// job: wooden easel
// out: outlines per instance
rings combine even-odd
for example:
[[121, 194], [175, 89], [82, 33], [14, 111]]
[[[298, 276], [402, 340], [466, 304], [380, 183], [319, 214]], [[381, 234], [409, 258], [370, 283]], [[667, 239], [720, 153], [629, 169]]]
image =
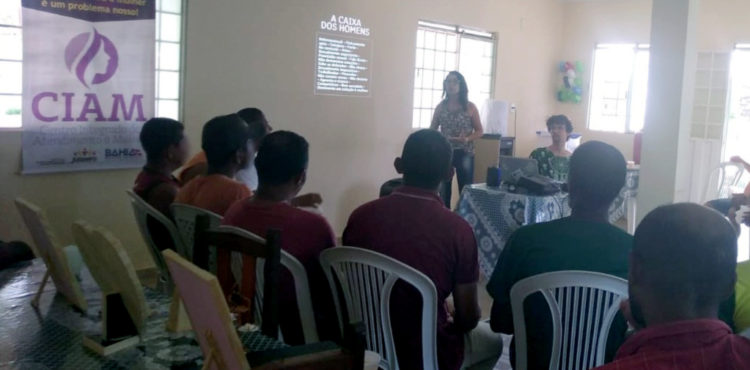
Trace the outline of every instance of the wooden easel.
[[214, 337], [211, 331], [207, 329], [205, 332], [205, 338], [207, 342], [209, 349], [208, 355], [206, 357], [202, 370], [209, 370], [211, 364], [215, 362], [218, 369], [226, 369], [226, 365], [224, 363]]
[[122, 296], [118, 293], [103, 295], [102, 320], [103, 327], [102, 330], [103, 336], [94, 335], [92, 336], [87, 335], [83, 337], [83, 345], [87, 348], [103, 356], [107, 356], [113, 353], [140, 343], [139, 333], [124, 304]]
[[72, 230], [82, 256], [87, 265], [89, 270], [101, 289], [103, 301], [102, 312], [102, 335], [84, 335], [83, 346], [101, 355], [105, 356], [140, 343], [140, 334], [144, 331], [148, 310], [143, 291], [134, 268], [121, 243], [108, 232], [100, 228], [95, 228], [83, 221], [78, 221], [73, 224]]
[[31, 304], [34, 308], [38, 309], [39, 307], [39, 302], [42, 293], [50, 276], [50, 267], [48, 267], [43, 277], [39, 288], [33, 298], [31, 302]]
[[43, 292], [47, 282], [50, 278], [54, 281], [56, 290], [66, 298], [68, 302], [80, 310], [85, 312], [87, 304], [75, 275], [71, 268], [65, 251], [52, 229], [44, 212], [37, 206], [21, 198], [16, 198], [15, 203], [18, 210], [32, 237], [36, 247], [35, 252], [37, 256], [41, 257], [45, 264], [47, 269], [40, 286], [30, 303], [34, 308], [39, 308], [40, 297]]
[[168, 319], [166, 323], [166, 331], [176, 333], [193, 330], [192, 328], [183, 303], [176, 289], [172, 293]]

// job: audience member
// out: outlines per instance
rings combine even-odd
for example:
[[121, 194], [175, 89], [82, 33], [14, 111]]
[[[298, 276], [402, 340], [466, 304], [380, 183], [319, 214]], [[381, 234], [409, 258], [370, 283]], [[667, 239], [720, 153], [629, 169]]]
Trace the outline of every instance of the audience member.
[[[239, 170], [247, 168], [251, 155], [248, 125], [236, 114], [214, 117], [204, 125], [202, 133], [202, 148], [206, 155], [208, 166], [206, 174], [199, 176], [188, 182], [179, 192], [174, 202], [186, 204], [205, 209], [217, 214], [223, 216], [233, 203], [249, 197], [252, 193], [245, 184], [233, 179]], [[246, 297], [251, 297], [255, 285], [248, 281], [243, 281], [240, 286], [232, 274], [230, 253], [226, 251], [219, 251], [216, 256], [217, 270], [217, 276], [225, 294], [230, 294], [238, 285], [243, 288], [241, 293]], [[249, 319], [249, 314], [241, 317], [243, 322]], [[244, 258], [245, 263], [250, 263], [251, 258]]]
[[[259, 148], [255, 163], [259, 179], [259, 187], [253, 197], [236, 203], [226, 213], [224, 224], [240, 227], [263, 237], [270, 228], [282, 230], [282, 249], [289, 253], [302, 263], [307, 271], [318, 331], [321, 340], [337, 339], [339, 332], [335, 309], [328, 284], [318, 260], [320, 252], [335, 245], [335, 236], [330, 226], [322, 216], [293, 207], [290, 202], [305, 184], [308, 164], [308, 142], [302, 137], [289, 131], [277, 131], [264, 138]], [[285, 343], [295, 345], [304, 343], [296, 297], [294, 282], [291, 275], [286, 269], [282, 269], [280, 284], [279, 318]], [[253, 269], [243, 268], [243, 274], [255, 275]]]
[[136, 178], [133, 191], [150, 205], [166, 215], [170, 215], [170, 206], [174, 200], [179, 190], [179, 184], [172, 174], [177, 169], [183, 164], [189, 151], [188, 141], [184, 134], [184, 127], [182, 123], [168, 118], [152, 118], [143, 124], [140, 134], [140, 142], [146, 154], [146, 164]]
[[234, 202], [249, 197], [251, 192], [246, 185], [234, 180], [237, 171], [247, 168], [251, 154], [249, 147], [249, 132], [248, 125], [236, 114], [214, 117], [204, 125], [202, 136], [202, 148], [206, 155], [208, 163], [207, 173], [192, 180], [180, 190], [175, 200], [177, 202], [191, 205], [211, 211], [220, 215], [224, 214]]
[[546, 122], [547, 130], [551, 134], [552, 142], [551, 146], [538, 148], [531, 153], [530, 158], [537, 161], [539, 173], [542, 175], [558, 181], [567, 181], [568, 170], [572, 153], [566, 149], [566, 144], [573, 130], [572, 122], [564, 115], [556, 115], [550, 117]]
[[[492, 306], [491, 325], [494, 331], [512, 335], [514, 331], [510, 297], [510, 290], [515, 283], [522, 279], [542, 273], [565, 270], [579, 270], [599, 272], [626, 278], [628, 269], [628, 257], [632, 244], [632, 237], [608, 221], [608, 209], [625, 183], [626, 171], [626, 161], [617, 149], [605, 143], [593, 141], [581, 145], [571, 157], [569, 172], [569, 202], [572, 209], [572, 215], [558, 220], [523, 227], [512, 234], [501, 253], [487, 288], [494, 301]], [[529, 369], [548, 368], [551, 352], [552, 326], [548, 305], [540, 293], [527, 298], [525, 307], [527, 347]], [[624, 338], [627, 323], [620, 317], [614, 322], [607, 345], [608, 358], [612, 358]], [[510, 352], [511, 364], [515, 363], [515, 346], [512, 342]]]
[[[410, 135], [405, 144], [401, 158], [395, 160], [395, 168], [403, 177], [404, 186], [397, 189], [389, 195], [361, 206], [351, 214], [343, 236], [344, 245], [359, 246], [390, 256], [422, 272], [432, 280], [437, 290], [439, 305], [448, 302], [445, 309], [439, 306], [437, 322], [438, 361], [440, 369], [459, 369], [464, 353], [464, 335], [477, 326], [480, 314], [477, 298], [478, 265], [477, 246], [472, 229], [465, 221], [445, 207], [437, 192], [440, 183], [451, 176], [452, 150], [447, 140], [436, 130], [421, 130]], [[418, 292], [404, 283], [394, 287], [391, 300], [391, 317], [397, 356], [400, 367], [404, 369], [422, 369], [421, 348], [421, 300]], [[496, 358], [502, 347], [500, 340], [494, 348]], [[452, 293], [453, 301], [446, 301]]]
[[[146, 154], [147, 162], [135, 180], [133, 191], [147, 203], [166, 216], [171, 217], [170, 206], [173, 202], [179, 190], [179, 183], [172, 174], [177, 169], [183, 164], [189, 151], [188, 139], [184, 136], [184, 127], [182, 123], [168, 118], [152, 118], [143, 124], [140, 134], [140, 142]], [[147, 218], [147, 227], [153, 241], [160, 250], [169, 249], [174, 249], [174, 241], [166, 228], [162, 224], [151, 217]]]
[[[244, 108], [236, 113], [248, 124], [249, 130], [249, 136], [251, 143], [251, 151], [252, 155], [247, 168], [239, 170], [235, 175], [235, 179], [247, 185], [251, 191], [255, 191], [258, 186], [258, 177], [256, 168], [254, 166], [254, 159], [262, 139], [273, 130], [263, 112], [257, 108]], [[180, 174], [180, 179], [183, 185], [195, 177], [206, 173], [207, 167], [205, 152], [201, 151], [194, 156], [184, 167]], [[293, 198], [290, 203], [295, 207], [316, 208], [322, 203], [322, 197], [316, 193], [308, 193]]]
[[396, 189], [402, 186], [403, 186], [403, 179], [401, 178], [396, 178], [389, 180], [382, 184], [379, 191], [379, 197], [384, 197], [389, 195]]
[[614, 362], [598, 368], [603, 370], [628, 369], [750, 369], [750, 340], [734, 335], [729, 327], [717, 318], [720, 302], [732, 294], [736, 278], [737, 239], [734, 229], [719, 213], [699, 205], [686, 203], [659, 207], [645, 217], [636, 230], [629, 274], [629, 299], [620, 306], [631, 323], [639, 330], [627, 340], [619, 350]]
[[[257, 173], [253, 165], [253, 159], [260, 143], [264, 136], [273, 131], [263, 112], [257, 108], [245, 108], [236, 113], [248, 124], [248, 131], [250, 140], [252, 144], [252, 157], [247, 168], [239, 170], [236, 175], [236, 179], [246, 184], [250, 190], [254, 191], [258, 185]], [[181, 183], [185, 184], [197, 176], [205, 174], [208, 166], [205, 152], [201, 151], [188, 161], [183, 168], [179, 176]]]

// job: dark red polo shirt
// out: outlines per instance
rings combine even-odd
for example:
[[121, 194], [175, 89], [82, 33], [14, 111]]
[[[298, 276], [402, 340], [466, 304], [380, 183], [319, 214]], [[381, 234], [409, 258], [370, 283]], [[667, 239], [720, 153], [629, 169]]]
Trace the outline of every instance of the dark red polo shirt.
[[[435, 285], [438, 295], [437, 341], [439, 366], [443, 370], [460, 368], [463, 356], [463, 335], [452, 323], [448, 323], [443, 303], [457, 284], [477, 283], [478, 277], [478, 252], [473, 232], [468, 223], [445, 207], [436, 193], [414, 187], [400, 187], [388, 196], [368, 203], [356, 209], [350, 217], [343, 236], [343, 245], [362, 247], [390, 256], [413, 267], [428, 276]], [[399, 283], [394, 289], [391, 302], [391, 314], [398, 360], [402, 369], [421, 369], [421, 298], [415, 288]]]
[[160, 185], [165, 183], [174, 188], [175, 189], [179, 189], [179, 184], [173, 176], [167, 176], [161, 173], [152, 170], [146, 167], [143, 167], [141, 172], [138, 174], [134, 184], [133, 191], [147, 203], [153, 206], [163, 214], [167, 216], [171, 214], [169, 208], [161, 208], [157, 205], [153, 204], [150, 196], [151, 191]]
[[[296, 208], [286, 203], [278, 202], [254, 202], [248, 199], [235, 202], [225, 214], [223, 224], [240, 227], [262, 237], [272, 228], [281, 229], [281, 248], [299, 260], [307, 272], [318, 333], [321, 340], [336, 340], [340, 336], [335, 308], [328, 283], [318, 259], [320, 252], [335, 245], [334, 233], [326, 220], [320, 215]], [[279, 302], [280, 324], [285, 343], [294, 345], [305, 344], [297, 306], [294, 282], [288, 270], [282, 268], [280, 276]], [[251, 274], [250, 280], [254, 281], [255, 268], [243, 268], [243, 274]]]
[[[141, 172], [138, 174], [134, 184], [133, 191], [147, 203], [166, 216], [171, 218], [171, 212], [167, 204], [166, 208], [161, 205], [154, 203], [151, 194], [152, 190], [162, 184], [166, 184], [176, 189], [179, 189], [179, 184], [173, 176], [168, 176], [153, 170], [147, 167], [143, 167]], [[155, 244], [160, 250], [169, 249], [174, 250], [174, 241], [165, 226], [151, 217], [147, 217], [147, 227]]]
[[699, 320], [684, 321], [651, 327], [638, 331], [623, 344], [613, 362], [597, 368], [601, 370], [665, 370], [669, 369], [694, 370], [722, 369], [729, 370], [750, 369], [750, 340], [733, 334], [728, 326], [720, 320], [703, 319]]

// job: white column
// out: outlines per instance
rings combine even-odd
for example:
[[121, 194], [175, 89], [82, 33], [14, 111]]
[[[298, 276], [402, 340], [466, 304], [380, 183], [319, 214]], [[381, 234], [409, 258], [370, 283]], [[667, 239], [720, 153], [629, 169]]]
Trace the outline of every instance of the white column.
[[688, 155], [696, 59], [695, 38], [699, 0], [653, 0], [650, 51], [649, 81], [647, 107], [643, 135], [640, 178], [638, 198], [638, 221], [657, 206], [674, 202], [687, 200], [689, 188], [689, 173], [690, 165]]

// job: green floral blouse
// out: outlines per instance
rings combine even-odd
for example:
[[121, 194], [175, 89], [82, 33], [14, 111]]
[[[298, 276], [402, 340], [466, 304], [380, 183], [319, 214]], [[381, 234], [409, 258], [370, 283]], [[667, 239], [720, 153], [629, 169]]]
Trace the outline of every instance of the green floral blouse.
[[555, 156], [553, 152], [546, 148], [538, 148], [531, 153], [530, 158], [536, 160], [538, 164], [538, 168], [540, 175], [550, 178], [557, 181], [567, 182], [570, 161], [570, 157], [561, 157]]

